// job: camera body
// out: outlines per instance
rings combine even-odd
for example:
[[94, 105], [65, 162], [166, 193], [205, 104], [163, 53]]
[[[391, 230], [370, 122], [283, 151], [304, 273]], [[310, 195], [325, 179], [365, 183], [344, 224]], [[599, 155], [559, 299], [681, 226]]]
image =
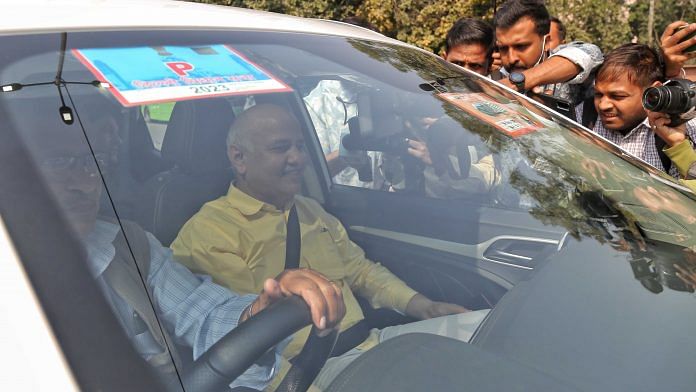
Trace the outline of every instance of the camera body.
[[661, 86], [648, 88], [644, 91], [642, 99], [643, 107], [647, 110], [669, 114], [671, 119], [670, 126], [678, 126], [696, 117], [696, 82], [685, 79], [674, 79], [668, 81]]

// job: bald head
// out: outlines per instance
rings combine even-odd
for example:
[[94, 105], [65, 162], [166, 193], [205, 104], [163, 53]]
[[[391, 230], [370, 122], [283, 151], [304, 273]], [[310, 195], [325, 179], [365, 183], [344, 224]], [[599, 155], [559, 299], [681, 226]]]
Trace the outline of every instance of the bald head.
[[235, 184], [240, 190], [257, 199], [283, 209], [301, 190], [302, 179], [307, 159], [302, 129], [297, 119], [286, 109], [277, 105], [263, 104], [252, 107], [240, 115], [232, 126], [228, 135], [228, 157], [236, 175]]
[[259, 104], [243, 112], [234, 122], [230, 128], [227, 138], [227, 144], [228, 150], [231, 145], [235, 145], [249, 151], [253, 151], [255, 144], [254, 135], [262, 134], [266, 132], [283, 128], [289, 128], [300, 129], [299, 122], [287, 109], [277, 105], [271, 104]]

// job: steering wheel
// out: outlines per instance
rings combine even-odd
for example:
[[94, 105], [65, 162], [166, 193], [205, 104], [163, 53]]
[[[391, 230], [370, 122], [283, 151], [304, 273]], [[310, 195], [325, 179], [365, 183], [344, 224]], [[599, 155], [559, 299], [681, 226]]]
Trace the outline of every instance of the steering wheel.
[[[277, 344], [303, 327], [312, 323], [310, 309], [300, 297], [293, 296], [284, 299], [258, 313], [231, 331], [212, 346], [183, 373], [182, 380], [187, 390], [218, 391], [228, 389], [231, 382], [238, 377], [259, 358]], [[291, 368], [276, 391], [304, 391], [309, 387], [330, 354], [336, 341], [337, 335], [335, 331], [324, 337], [319, 337], [316, 329], [313, 325], [312, 331], [300, 354], [293, 359]]]

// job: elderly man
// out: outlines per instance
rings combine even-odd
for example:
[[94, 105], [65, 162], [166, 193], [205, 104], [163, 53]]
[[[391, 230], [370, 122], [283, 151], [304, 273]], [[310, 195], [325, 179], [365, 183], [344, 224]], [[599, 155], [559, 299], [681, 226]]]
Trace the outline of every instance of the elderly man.
[[[307, 158], [302, 130], [298, 120], [285, 109], [274, 105], [258, 105], [241, 114], [231, 128], [228, 138], [228, 156], [236, 174], [236, 181], [231, 185], [227, 195], [206, 204], [182, 229], [172, 245], [176, 259], [196, 270], [208, 273], [218, 282], [238, 292], [257, 292], [264, 280], [283, 271], [289, 252], [299, 252], [299, 265], [321, 272], [342, 287], [346, 310], [339, 342], [347, 336], [352, 336], [347, 353], [329, 360], [317, 379], [316, 385], [323, 389], [352, 360], [381, 341], [405, 332], [432, 332], [468, 340], [486, 311], [464, 313], [468, 310], [455, 304], [432, 301], [409, 287], [384, 267], [365, 258], [364, 252], [349, 239], [345, 229], [337, 219], [329, 214], [314, 200], [299, 196]], [[373, 306], [390, 308], [424, 321], [370, 332], [358, 333], [364, 317], [353, 292], [366, 298]], [[284, 353], [287, 358], [293, 358], [306, 338], [306, 330], [297, 334]], [[300, 249], [293, 248], [291, 239], [298, 230], [301, 238]]]
[[[116, 121], [108, 116], [95, 121], [82, 120], [89, 134], [94, 156], [85, 142], [83, 132], [77, 124], [68, 126], [61, 123], [29, 125], [25, 134], [51, 192], [77, 234], [82, 238], [87, 254], [88, 267], [138, 353], [159, 371], [164, 383], [180, 390], [169, 350], [153, 312], [153, 304], [159, 320], [178, 345], [192, 347], [194, 360], [240, 323], [284, 296], [299, 294], [310, 306], [314, 323], [321, 329], [333, 328], [345, 314], [341, 293], [320, 274], [310, 270], [289, 270], [263, 281], [259, 287], [260, 295], [239, 295], [213, 283], [209, 277], [199, 277], [172, 259], [171, 251], [160, 244], [155, 237], [131, 223], [123, 222], [129, 246], [116, 220], [100, 216], [99, 200], [102, 193], [101, 171], [108, 171], [116, 149]], [[243, 386], [263, 390], [277, 371], [285, 343], [276, 348], [276, 353], [254, 365], [232, 383], [230, 387]], [[147, 283], [148, 296], [140, 280], [138, 269]], [[135, 256], [139, 269], [133, 264], [129, 247]]]

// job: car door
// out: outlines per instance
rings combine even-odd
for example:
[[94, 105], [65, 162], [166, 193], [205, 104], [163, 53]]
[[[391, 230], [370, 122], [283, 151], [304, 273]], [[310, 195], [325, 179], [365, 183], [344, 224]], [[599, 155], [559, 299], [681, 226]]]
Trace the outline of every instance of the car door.
[[[414, 288], [434, 299], [459, 303], [474, 309], [492, 307], [507, 290], [531, 271], [537, 261], [558, 250], [566, 230], [546, 225], [530, 215], [524, 200], [504, 204], [505, 179], [497, 180], [496, 186], [482, 187], [478, 179], [464, 178], [458, 186], [464, 190], [455, 197], [438, 195], [428, 178], [435, 164], [426, 164], [407, 151], [408, 145], [398, 152], [399, 143], [409, 143], [406, 138], [411, 135], [412, 140], [428, 132], [432, 135], [435, 128], [418, 127], [414, 120], [408, 121], [413, 105], [398, 99], [392, 104], [383, 103], [393, 99], [395, 93], [384, 86], [368, 91], [369, 98], [345, 97], [348, 83], [326, 79], [315, 82], [314, 89], [308, 89], [304, 99], [320, 145], [328, 163], [328, 172], [325, 208], [341, 220], [354, 241], [362, 247], [370, 258], [383, 264]], [[348, 150], [346, 143], [360, 125], [359, 111], [371, 113], [370, 123], [391, 129], [402, 127], [403, 132], [363, 139], [362, 143], [373, 143]], [[469, 145], [456, 152], [456, 160], [465, 161], [474, 168], [483, 168], [487, 159], [485, 143], [471, 141]], [[354, 102], [355, 109], [336, 107], [326, 103], [326, 96], [339, 96], [341, 102]], [[344, 157], [348, 167], [338, 173], [332, 172], [332, 162], [337, 152]], [[449, 162], [453, 158], [433, 156], [440, 151], [433, 147], [430, 152], [433, 161]], [[437, 99], [422, 92], [417, 98], [421, 101]], [[504, 164], [498, 161], [496, 171]]]

